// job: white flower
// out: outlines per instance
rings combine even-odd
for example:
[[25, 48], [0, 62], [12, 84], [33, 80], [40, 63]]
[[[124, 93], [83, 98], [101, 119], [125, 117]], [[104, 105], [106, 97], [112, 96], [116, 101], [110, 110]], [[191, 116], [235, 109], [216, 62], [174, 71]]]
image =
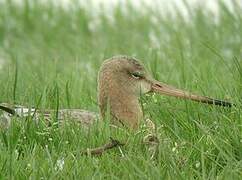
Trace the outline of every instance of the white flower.
[[64, 166], [64, 158], [60, 158], [62, 159], [58, 159], [56, 163], [55, 168], [56, 171], [61, 170], [59, 171], [63, 170]]
[[174, 144], [174, 147], [172, 148], [172, 152], [178, 153], [178, 145], [176, 141]]
[[196, 168], [199, 168], [200, 166], [200, 162], [198, 160], [195, 165]]
[[172, 152], [175, 152], [176, 151], [176, 147], [173, 147], [172, 150]]
[[26, 169], [29, 170], [31, 169], [31, 165], [32, 164], [28, 163]]

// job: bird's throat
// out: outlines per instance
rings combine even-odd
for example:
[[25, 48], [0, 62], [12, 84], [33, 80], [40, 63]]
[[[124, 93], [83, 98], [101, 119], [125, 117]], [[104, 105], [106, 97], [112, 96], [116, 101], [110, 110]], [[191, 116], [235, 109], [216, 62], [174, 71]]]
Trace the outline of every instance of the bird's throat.
[[138, 99], [139, 98], [134, 95], [126, 94], [128, 93], [120, 91], [117, 93], [110, 94], [113, 96], [109, 96], [110, 112], [113, 117], [112, 119], [112, 123], [117, 125], [120, 124], [121, 124], [128, 127], [132, 129], [137, 129], [141, 120], [143, 117], [142, 109]]

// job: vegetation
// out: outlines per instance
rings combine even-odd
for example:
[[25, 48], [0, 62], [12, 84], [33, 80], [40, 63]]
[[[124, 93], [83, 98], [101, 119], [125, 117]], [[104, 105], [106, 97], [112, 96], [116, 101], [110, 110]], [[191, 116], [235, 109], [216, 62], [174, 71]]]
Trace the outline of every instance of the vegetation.
[[[77, 179], [104, 178], [117, 179], [121, 178], [135, 179], [242, 179], [242, 114], [241, 110], [242, 74], [242, 38], [241, 34], [242, 24], [242, 8], [234, 0], [233, 11], [224, 4], [219, 2], [219, 13], [216, 17], [212, 13], [199, 8], [187, 6], [189, 18], [184, 18], [179, 10], [174, 9], [173, 14], [160, 14], [160, 7], [153, 9], [144, 6], [142, 11], [127, 3], [125, 8], [120, 6], [114, 7], [112, 16], [108, 15], [103, 11], [94, 15], [91, 5], [86, 8], [72, 4], [69, 9], [51, 4], [44, 4], [37, 0], [33, 1], [24, 0], [22, 5], [17, 5], [11, 1], [3, 1], [0, 6], [0, 101], [44, 108], [80, 108], [98, 112], [96, 96], [97, 76], [99, 67], [103, 60], [117, 54], [124, 54], [137, 57], [143, 62], [156, 79], [183, 89], [220, 99], [227, 99], [238, 105], [232, 108], [221, 108], [158, 95], [146, 96], [141, 98], [146, 116], [151, 118], [157, 126], [157, 134], [160, 140], [159, 151], [156, 160], [151, 160], [146, 146], [142, 144], [143, 133], [111, 132], [106, 123], [100, 123], [93, 127], [87, 132], [80, 127], [69, 123], [59, 128], [55, 122], [50, 127], [41, 122], [37, 124], [29, 118], [13, 121], [9, 129], [0, 131], [0, 179], [12, 178], [27, 179], [60, 179], [73, 178]], [[87, 148], [99, 146], [108, 141], [110, 136], [123, 141], [128, 138], [129, 143], [122, 148], [123, 156], [119, 148], [111, 150], [99, 157], [81, 156], [80, 151]]]

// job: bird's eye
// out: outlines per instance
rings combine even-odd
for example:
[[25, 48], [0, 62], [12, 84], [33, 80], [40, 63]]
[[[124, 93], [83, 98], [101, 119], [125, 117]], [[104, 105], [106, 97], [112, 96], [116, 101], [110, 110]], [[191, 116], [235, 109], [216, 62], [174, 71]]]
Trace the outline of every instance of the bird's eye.
[[138, 79], [142, 78], [142, 74], [139, 72], [135, 72], [131, 73], [131, 76], [136, 79]]

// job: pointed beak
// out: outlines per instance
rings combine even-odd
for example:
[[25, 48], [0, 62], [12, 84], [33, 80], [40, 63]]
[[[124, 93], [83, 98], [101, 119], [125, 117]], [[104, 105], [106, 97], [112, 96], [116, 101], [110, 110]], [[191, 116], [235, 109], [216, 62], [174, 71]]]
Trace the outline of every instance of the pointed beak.
[[178, 89], [168, 85], [161, 83], [157, 81], [153, 81], [151, 87], [151, 92], [160, 93], [158, 94], [172, 96], [195, 101], [203, 103], [216, 105], [230, 107], [234, 104], [231, 103], [226, 101], [214, 99], [209, 97], [192, 94], [192, 93]]

